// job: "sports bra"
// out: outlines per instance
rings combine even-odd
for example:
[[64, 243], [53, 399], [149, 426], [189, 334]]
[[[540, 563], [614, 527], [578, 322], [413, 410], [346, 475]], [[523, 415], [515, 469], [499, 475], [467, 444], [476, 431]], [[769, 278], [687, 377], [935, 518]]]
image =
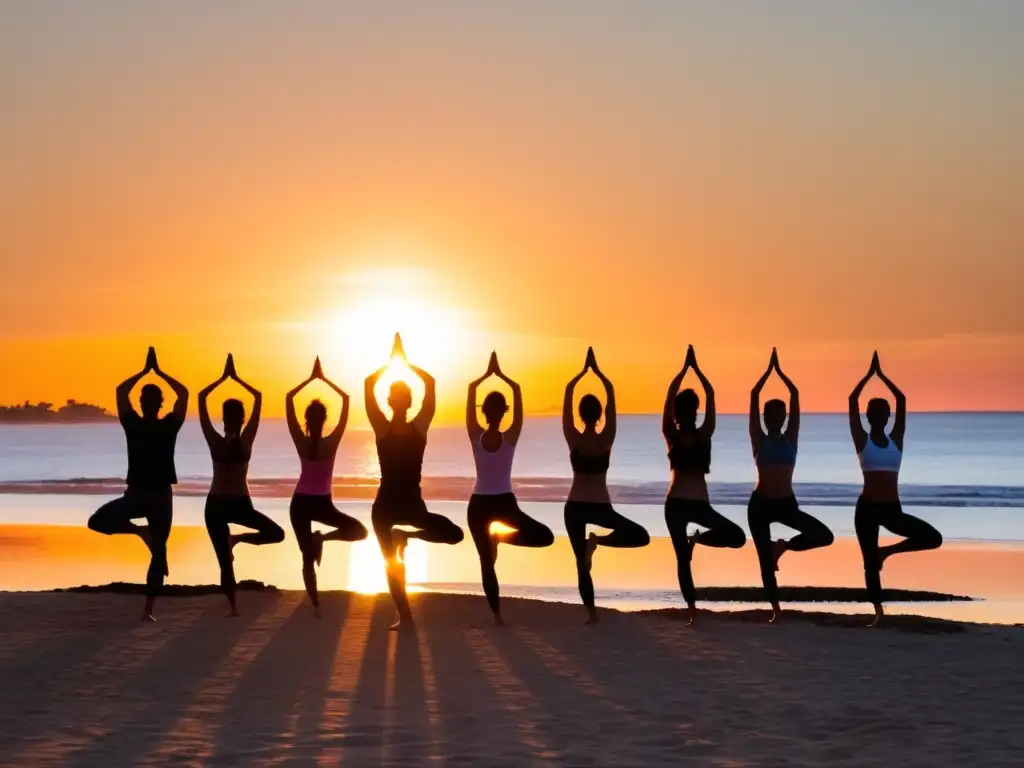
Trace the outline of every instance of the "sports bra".
[[692, 433], [695, 441], [690, 445], [685, 445], [680, 442], [681, 432], [676, 432], [668, 453], [670, 468], [674, 471], [680, 473], [694, 473], [709, 474], [710, 470], [711, 450], [711, 440], [706, 438], [698, 431]]
[[857, 455], [863, 472], [885, 472], [898, 473], [901, 467], [902, 453], [890, 436], [885, 447], [879, 446], [873, 442], [869, 435], [863, 450]]
[[306, 457], [300, 457], [301, 467], [300, 475], [295, 492], [303, 495], [328, 496], [332, 495], [333, 473], [336, 453], [328, 457], [319, 459], [310, 459]]
[[472, 493], [482, 495], [499, 495], [512, 493], [511, 473], [515, 450], [515, 446], [506, 441], [502, 434], [499, 449], [490, 453], [483, 445], [483, 434], [479, 440], [472, 441], [473, 455], [476, 468], [476, 482]]
[[610, 464], [610, 451], [601, 454], [593, 455], [587, 455], [583, 454], [577, 449], [570, 450], [570, 462], [574, 473], [585, 474], [603, 474], [608, 471]]
[[780, 466], [795, 467], [798, 449], [784, 436], [777, 438], [765, 436], [761, 441], [757, 452], [756, 461], [757, 467]]
[[408, 432], [400, 433], [389, 430], [376, 442], [381, 475], [381, 491], [420, 492], [422, 466], [426, 445], [426, 437], [422, 435], [410, 423]]

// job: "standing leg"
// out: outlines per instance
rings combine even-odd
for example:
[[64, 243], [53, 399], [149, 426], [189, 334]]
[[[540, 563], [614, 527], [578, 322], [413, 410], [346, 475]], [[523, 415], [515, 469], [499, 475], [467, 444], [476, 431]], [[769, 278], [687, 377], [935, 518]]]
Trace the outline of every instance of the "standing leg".
[[470, 499], [467, 515], [467, 522], [480, 562], [482, 584], [488, 604], [494, 617], [495, 625], [504, 625], [500, 612], [499, 586], [495, 569], [496, 545], [490, 534], [490, 525], [492, 521], [486, 500], [481, 500], [481, 497], [475, 495]]
[[162, 588], [165, 576], [168, 572], [167, 545], [172, 525], [173, 511], [173, 499], [172, 492], [170, 488], [164, 493], [155, 494], [147, 500], [147, 518], [149, 529], [151, 560], [147, 575], [147, 596], [143, 618], [152, 620], [152, 613], [155, 600]]
[[208, 495], [204, 514], [206, 527], [217, 558], [220, 571], [221, 585], [230, 607], [227, 616], [232, 617], [238, 616], [236, 604], [236, 584], [233, 566], [233, 560], [231, 538], [226, 511], [222, 506], [223, 501]]
[[[564, 515], [565, 525], [572, 549], [575, 557], [580, 595], [588, 613], [586, 624], [595, 624], [598, 620], [595, 603], [594, 587], [590, 571], [591, 563], [586, 538], [586, 528], [587, 520], [584, 511], [579, 509], [576, 503], [570, 501], [566, 503]], [[592, 505], [583, 504], [584, 509]]]
[[780, 610], [777, 594], [777, 582], [775, 574], [776, 563], [771, 538], [771, 519], [761, 500], [753, 494], [748, 504], [748, 525], [755, 547], [766, 596], [773, 610], [772, 623], [777, 619]]
[[398, 620], [389, 628], [393, 631], [412, 626], [412, 616], [405, 585], [405, 564], [399, 559], [394, 534], [394, 522], [389, 512], [383, 509], [379, 501], [374, 504], [372, 512], [372, 525], [385, 560], [387, 580], [390, 592], [398, 613]]
[[673, 499], [667, 499], [665, 506], [665, 518], [677, 560], [677, 576], [680, 590], [690, 612], [690, 624], [693, 620], [696, 607], [696, 591], [692, 576], [692, 569], [691, 562], [693, 546], [687, 534], [687, 528], [689, 521], [686, 517], [683, 506], [673, 502]]
[[883, 601], [880, 580], [881, 563], [879, 557], [878, 537], [879, 533], [879, 524], [872, 512], [870, 503], [861, 498], [857, 503], [854, 520], [857, 539], [862, 555], [867, 593], [875, 611], [875, 618], [873, 625], [878, 623], [883, 615]]
[[297, 495], [292, 498], [290, 506], [290, 518], [293, 530], [302, 555], [302, 572], [304, 584], [314, 609], [314, 616], [319, 619], [321, 615], [315, 566], [314, 538], [312, 532], [308, 506], [307, 497]]

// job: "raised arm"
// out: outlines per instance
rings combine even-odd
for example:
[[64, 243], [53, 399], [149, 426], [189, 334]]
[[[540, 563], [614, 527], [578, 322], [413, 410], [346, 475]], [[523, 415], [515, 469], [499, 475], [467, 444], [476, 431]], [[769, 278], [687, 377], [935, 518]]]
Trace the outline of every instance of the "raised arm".
[[379, 405], [376, 398], [375, 388], [377, 383], [387, 370], [388, 366], [386, 364], [366, 378], [364, 384], [364, 402], [369, 422], [376, 436], [380, 437], [388, 428], [389, 422]]
[[477, 392], [479, 387], [492, 373], [490, 365], [486, 372], [468, 385], [466, 410], [466, 425], [468, 434], [471, 440], [478, 441], [483, 431], [477, 413]]
[[799, 393], [798, 389], [789, 377], [784, 373], [779, 364], [777, 354], [775, 356], [775, 369], [783, 383], [788, 389], [790, 398], [789, 405], [789, 414], [788, 423], [786, 431], [786, 437], [795, 448], [798, 445], [800, 424], [800, 408]]
[[752, 389], [749, 408], [749, 434], [753, 451], [756, 455], [765, 434], [761, 424], [761, 413], [760, 398], [764, 387], [773, 370], [774, 364], [770, 362], [768, 367]]
[[690, 363], [703, 388], [705, 397], [705, 417], [700, 428], [701, 433], [707, 438], [711, 438], [715, 432], [717, 420], [716, 402], [714, 388], [696, 361], [695, 354], [691, 345], [689, 355]]
[[189, 395], [188, 389], [181, 383], [168, 374], [161, 370], [158, 365], [154, 364], [154, 372], [162, 378], [174, 393], [176, 398], [171, 415], [183, 423], [186, 417]]
[[254, 442], [260, 423], [262, 411], [262, 393], [249, 384], [238, 376], [234, 368], [233, 358], [229, 354], [228, 363], [230, 370], [229, 375], [244, 389], [253, 397], [252, 411], [240, 438], [246, 446], [251, 447]]
[[325, 384], [341, 397], [342, 405], [341, 413], [337, 424], [327, 439], [333, 442], [339, 442], [343, 436], [346, 429], [350, 411], [350, 398], [349, 394], [338, 386], [332, 381], [324, 376], [321, 377]]
[[888, 388], [893, 395], [896, 407], [894, 423], [890, 433], [890, 437], [896, 444], [898, 448], [902, 451], [906, 429], [907, 401], [905, 394], [886, 376], [879, 365], [876, 371], [880, 381]]
[[[499, 367], [496, 367], [496, 375], [510, 387], [513, 397], [513, 411], [512, 422], [509, 428], [504, 432], [504, 439], [513, 446], [517, 444], [519, 438], [523, 427], [524, 419], [524, 411], [522, 393], [520, 385], [515, 381], [503, 373]], [[497, 360], [496, 355], [494, 357], [495, 365], [497, 366]]]
[[562, 415], [563, 434], [570, 448], [574, 447], [580, 435], [580, 431], [576, 428], [573, 408], [574, 392], [576, 386], [586, 373], [588, 369], [584, 368], [566, 384], [563, 402]]
[[664, 439], [670, 446], [674, 441], [677, 430], [674, 414], [674, 402], [680, 388], [689, 366], [689, 352], [684, 366], [673, 379], [668, 388], [663, 408], [662, 430]]
[[305, 433], [298, 419], [295, 407], [295, 398], [299, 392], [307, 386], [314, 378], [312, 375], [288, 392], [285, 399], [286, 403], [286, 419], [291, 437], [297, 449], [301, 449], [301, 446], [306, 437]]
[[152, 370], [151, 359], [155, 359], [155, 355], [150, 347], [150, 353], [147, 357], [146, 367], [136, 374], [130, 377], [117, 386], [116, 391], [116, 401], [118, 416], [123, 423], [127, 418], [138, 415], [133, 406], [130, 399], [131, 393], [140, 380]]
[[860, 397], [871, 378], [877, 373], [878, 365], [877, 351], [873, 356], [870, 368], [867, 373], [858, 383], [850, 394], [848, 407], [849, 417], [849, 425], [852, 439], [858, 453], [862, 452], [867, 442], [868, 436], [863, 427], [861, 416]]
[[225, 381], [226, 376], [222, 375], [221, 377], [204, 388], [198, 394], [198, 411], [201, 428], [208, 445], [212, 447], [221, 436], [217, 431], [212, 422], [208, 409], [208, 397], [216, 388]]
[[604, 427], [600, 434], [607, 447], [611, 446], [615, 438], [617, 430], [617, 415], [615, 393], [612, 383], [602, 372], [598, 366], [591, 350], [592, 369], [604, 386], [606, 393], [606, 402], [604, 411], [605, 419]]
[[426, 434], [433, 419], [436, 411], [436, 386], [435, 379], [430, 374], [409, 362], [409, 367], [423, 382], [425, 389], [423, 402], [420, 411], [412, 421], [415, 428], [422, 434]]

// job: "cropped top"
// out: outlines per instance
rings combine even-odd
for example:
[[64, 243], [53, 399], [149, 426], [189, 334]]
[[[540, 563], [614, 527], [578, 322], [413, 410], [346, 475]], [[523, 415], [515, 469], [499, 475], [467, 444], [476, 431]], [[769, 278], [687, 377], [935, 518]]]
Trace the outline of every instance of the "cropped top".
[[332, 492], [333, 478], [333, 472], [335, 461], [335, 454], [325, 458], [313, 459], [301, 457], [301, 468], [300, 475], [295, 492], [303, 495], [330, 496]]
[[898, 473], [901, 467], [902, 453], [890, 436], [885, 447], [878, 446], [869, 437], [863, 449], [858, 455], [861, 467], [863, 472], [885, 472]]
[[587, 455], [582, 453], [577, 449], [570, 450], [570, 461], [573, 472], [581, 474], [603, 474], [607, 472], [610, 465], [610, 451], [601, 454], [593, 455]]
[[503, 435], [499, 448], [492, 452], [487, 450], [483, 444], [483, 434], [480, 439], [472, 441], [473, 456], [476, 468], [476, 481], [473, 493], [481, 495], [499, 495], [512, 493], [512, 485], [511, 474], [515, 450], [515, 446], [506, 441]]
[[668, 456], [671, 469], [678, 473], [694, 473], [709, 474], [710, 470], [711, 450], [711, 440], [705, 437], [699, 432], [693, 432], [693, 442], [687, 446], [680, 440], [682, 433], [677, 432], [668, 451]]
[[797, 454], [797, 448], [784, 436], [777, 438], [765, 436], [761, 441], [757, 452], [756, 461], [757, 467], [778, 466], [795, 467]]

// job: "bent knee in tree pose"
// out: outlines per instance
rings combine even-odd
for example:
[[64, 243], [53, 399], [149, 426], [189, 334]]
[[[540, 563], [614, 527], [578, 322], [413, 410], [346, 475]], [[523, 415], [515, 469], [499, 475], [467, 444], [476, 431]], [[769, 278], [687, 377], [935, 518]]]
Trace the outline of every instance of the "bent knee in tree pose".
[[[851, 436], [859, 458], [864, 480], [863, 490], [855, 509], [855, 529], [863, 560], [867, 592], [875, 610], [875, 624], [884, 616], [880, 574], [885, 560], [894, 554], [938, 548], [942, 543], [941, 533], [927, 522], [903, 512], [899, 497], [898, 478], [901, 467], [906, 429], [907, 400], [904, 394], [883, 372], [876, 352], [867, 373], [852, 391], [849, 400], [849, 416]], [[868, 402], [866, 417], [869, 424], [869, 432], [863, 428], [860, 409], [860, 398], [868, 382], [875, 376], [889, 389], [895, 399], [896, 411], [891, 431], [887, 435], [886, 430], [891, 414], [889, 402], [882, 398], [875, 398]], [[879, 529], [883, 527], [904, 539], [886, 547], [878, 545]]]
[[[644, 528], [615, 511], [611, 504], [607, 486], [607, 473], [617, 428], [617, 419], [614, 387], [598, 366], [594, 352], [590, 347], [583, 369], [566, 385], [562, 411], [563, 433], [569, 448], [573, 478], [564, 512], [565, 525], [575, 557], [580, 595], [588, 614], [587, 625], [598, 621], [591, 570], [593, 557], [597, 547], [630, 548], [647, 546], [650, 536]], [[596, 375], [605, 389], [606, 403], [604, 407], [596, 396], [587, 394], [580, 399], [578, 410], [583, 429], [576, 428], [573, 405], [575, 389], [578, 383], [590, 370]], [[607, 535], [587, 534], [587, 524], [612, 529]], [[600, 430], [596, 427], [604, 416], [604, 427]]]
[[[222, 588], [229, 604], [228, 616], [238, 616], [233, 551], [236, 544], [244, 543], [254, 545], [278, 543], [284, 540], [284, 531], [277, 523], [256, 510], [251, 499], [247, 482], [248, 467], [262, 412], [262, 394], [238, 376], [232, 355], [228, 356], [222, 376], [198, 393], [200, 424], [211, 454], [213, 466], [213, 477], [205, 508], [205, 524], [218, 561]], [[233, 380], [253, 398], [252, 412], [247, 421], [244, 403], [237, 399], [226, 399], [222, 405], [223, 433], [217, 431], [210, 416], [208, 401], [213, 391], [228, 380]], [[250, 533], [232, 534], [229, 525], [236, 525], [252, 529]]]
[[[512, 487], [512, 464], [523, 423], [523, 404], [520, 386], [501, 371], [496, 353], [492, 353], [488, 367], [484, 375], [470, 383], [467, 396], [466, 423], [476, 470], [476, 481], [467, 512], [468, 526], [479, 556], [484, 591], [496, 625], [504, 624], [500, 609], [499, 586], [495, 567], [499, 544], [527, 547], [545, 547], [553, 544], [554, 538], [549, 528], [527, 515], [520, 509]], [[493, 390], [484, 398], [482, 409], [487, 428], [482, 428], [477, 417], [477, 392], [481, 384], [492, 375], [509, 385], [513, 395], [513, 417], [510, 427], [502, 433], [501, 423], [508, 410], [507, 401], [502, 393]], [[501, 523], [507, 530], [497, 532], [490, 530], [493, 523]]]
[[[390, 362], [365, 379], [364, 394], [368, 418], [374, 433], [381, 475], [380, 484], [372, 509], [372, 524], [385, 560], [389, 588], [398, 612], [398, 619], [391, 629], [412, 626], [412, 616], [406, 591], [404, 559], [406, 545], [411, 538], [433, 543], [456, 544], [464, 538], [463, 530], [446, 517], [429, 512], [423, 499], [421, 488], [422, 466], [428, 431], [436, 410], [436, 386], [432, 376], [406, 360], [400, 337], [396, 334]], [[402, 361], [424, 384], [424, 399], [419, 413], [411, 421], [407, 415], [412, 403], [412, 393], [407, 383], [397, 380], [391, 385], [388, 401], [393, 413], [391, 420], [386, 417], [377, 402], [375, 386], [393, 362]], [[408, 531], [395, 526], [407, 526], [416, 530]]]
[[[289, 431], [300, 460], [300, 476], [290, 503], [290, 521], [302, 555], [302, 573], [304, 583], [316, 616], [321, 616], [316, 571], [322, 559], [324, 541], [357, 541], [367, 537], [367, 529], [358, 520], [339, 511], [333, 504], [333, 473], [337, 452], [348, 422], [350, 401], [349, 395], [324, 375], [319, 358], [317, 358], [310, 376], [286, 394], [286, 415]], [[313, 381], [320, 379], [340, 397], [342, 405], [338, 422], [330, 433], [323, 434], [328, 416], [327, 407], [319, 400], [311, 401], [304, 411], [304, 426], [299, 423], [294, 401], [298, 393]], [[332, 529], [326, 532], [314, 531], [312, 525], [315, 521]]]
[[[766, 596], [773, 610], [772, 621], [780, 616], [776, 575], [781, 557], [787, 552], [805, 551], [830, 545], [834, 539], [832, 532], [816, 518], [800, 510], [793, 489], [792, 480], [797, 458], [800, 423], [799, 391], [792, 381], [782, 370], [774, 348], [768, 367], [752, 390], [749, 413], [749, 432], [753, 454], [758, 472], [758, 483], [748, 503], [748, 526], [755, 545]], [[764, 427], [761, 422], [760, 395], [772, 372], [777, 373], [790, 392], [789, 413], [783, 400], [770, 400], [764, 404]], [[788, 540], [771, 540], [771, 526], [774, 522], [798, 530], [798, 535]]]
[[[174, 456], [177, 436], [185, 420], [189, 394], [184, 386], [160, 369], [153, 347], [148, 350], [145, 368], [116, 387], [116, 397], [118, 417], [126, 436], [128, 459], [127, 487], [123, 496], [104, 505], [91, 516], [88, 523], [90, 529], [107, 535], [130, 534], [139, 536], [149, 548], [151, 556], [146, 582], [146, 599], [142, 615], [143, 620], [152, 620], [155, 601], [169, 572], [167, 557], [167, 543], [171, 529], [173, 513], [172, 486], [177, 483]], [[163, 391], [155, 383], [142, 386], [138, 412], [131, 403], [131, 393], [140, 380], [151, 372], [162, 379], [176, 396], [172, 411], [162, 417]], [[146, 525], [135, 524], [136, 519], [145, 519]]]
[[[693, 581], [691, 563], [696, 544], [718, 548], [741, 548], [747, 540], [742, 528], [711, 507], [706, 477], [710, 471], [712, 438], [716, 427], [716, 406], [714, 389], [697, 362], [694, 349], [690, 345], [683, 367], [670, 384], [663, 409], [662, 432], [666, 443], [671, 472], [671, 482], [665, 505], [665, 518], [677, 559], [677, 572], [680, 589], [690, 613], [690, 623], [696, 618], [696, 589]], [[691, 369], [701, 383], [705, 396], [705, 414], [702, 424], [697, 425], [700, 398], [693, 389], [680, 390], [682, 382]], [[691, 534], [687, 530], [691, 524], [705, 529]]]

